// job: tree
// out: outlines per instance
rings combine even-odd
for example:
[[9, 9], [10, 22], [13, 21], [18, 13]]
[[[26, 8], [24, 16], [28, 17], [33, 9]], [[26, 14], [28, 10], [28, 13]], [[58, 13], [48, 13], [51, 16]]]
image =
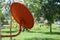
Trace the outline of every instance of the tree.
[[4, 23], [5, 18], [4, 14], [0, 12], [0, 22], [2, 26]]
[[3, 25], [4, 23], [5, 16], [2, 12], [2, 8], [3, 8], [2, 2], [0, 2], [0, 24]]
[[[52, 32], [52, 23], [56, 20], [60, 20], [60, 14], [59, 9], [60, 11], [60, 5], [57, 4], [60, 2], [59, 0], [24, 0], [24, 1], [27, 6], [31, 11], [32, 12], [34, 13], [34, 17], [39, 19], [39, 17], [45, 17], [43, 18], [48, 20], [48, 23], [50, 27], [50, 32]], [[57, 19], [57, 17], [58, 17], [58, 18]]]
[[[58, 19], [60, 18], [59, 16], [58, 15], [59, 14], [60, 16], [59, 12], [60, 8], [59, 9], [60, 6], [57, 6], [59, 5], [55, 3], [58, 1], [55, 0], [51, 0], [53, 1], [49, 0], [47, 1], [49, 2], [42, 6], [42, 7], [44, 15], [44, 18], [47, 19], [50, 26], [50, 32], [52, 32], [52, 23], [53, 23], [55, 18], [56, 18], [57, 15], [58, 17], [59, 17]], [[57, 9], [58, 9], [58, 10], [57, 11]]]

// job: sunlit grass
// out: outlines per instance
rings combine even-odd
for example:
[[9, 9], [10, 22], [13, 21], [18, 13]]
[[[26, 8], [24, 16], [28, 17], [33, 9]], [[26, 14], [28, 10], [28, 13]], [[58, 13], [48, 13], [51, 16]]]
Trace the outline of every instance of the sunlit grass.
[[[26, 31], [22, 32], [19, 36], [13, 37], [13, 40], [60, 40], [60, 26], [57, 26], [53, 24], [52, 27], [53, 29], [51, 34], [49, 31], [49, 26], [45, 26], [45, 25], [40, 27], [40, 24], [35, 24], [33, 28], [28, 32]], [[15, 33], [19, 30], [15, 28], [15, 30], [13, 27], [13, 31], [16, 31], [12, 33]], [[2, 40], [10, 40], [10, 38], [2, 38]], [[4, 32], [3, 31], [7, 30], [6, 31], [10, 29], [7, 28], [5, 29], [3, 29], [2, 34], [3, 33], [6, 33]]]

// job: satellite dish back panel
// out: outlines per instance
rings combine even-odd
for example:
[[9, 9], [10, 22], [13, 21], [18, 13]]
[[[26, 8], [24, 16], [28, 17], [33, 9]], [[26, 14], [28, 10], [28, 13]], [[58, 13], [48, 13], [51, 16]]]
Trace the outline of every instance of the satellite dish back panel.
[[32, 28], [34, 24], [34, 20], [32, 15], [28, 8], [24, 5], [20, 3], [16, 2], [12, 3], [12, 5], [10, 6], [10, 10], [12, 14], [12, 15], [18, 24], [27, 29], [31, 29]]

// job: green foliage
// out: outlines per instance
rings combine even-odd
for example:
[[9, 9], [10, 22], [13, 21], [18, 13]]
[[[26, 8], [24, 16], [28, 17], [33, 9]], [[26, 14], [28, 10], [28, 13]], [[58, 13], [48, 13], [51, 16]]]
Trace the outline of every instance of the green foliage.
[[52, 26], [51, 28], [52, 24], [52, 22], [53, 24], [55, 20], [59, 20], [60, 22], [60, 4], [57, 3], [60, 2], [60, 1], [56, 0], [26, 0], [28, 1], [25, 0], [25, 4], [28, 6], [31, 11], [32, 12], [33, 12], [35, 17], [37, 20], [37, 21], [41, 20], [38, 18], [43, 17], [45, 17], [43, 18], [48, 20], [49, 27], [50, 25], [50, 32], [52, 32]]
[[[60, 9], [58, 5], [59, 4], [54, 4], [57, 2], [53, 0], [54, 1], [48, 1], [48, 3], [46, 3], [43, 7], [42, 5], [43, 11], [44, 14], [45, 12], [44, 16], [46, 20], [47, 19], [49, 22], [53, 23], [54, 21], [54, 19], [56, 18], [56, 14], [59, 14], [60, 16], [58, 8], [59, 9]], [[58, 12], [57, 13], [57, 11], [58, 11]], [[59, 18], [58, 17], [58, 19], [59, 19]], [[54, 17], [55, 17], [55, 18], [54, 18]]]
[[[60, 16], [57, 15], [60, 15], [59, 9], [60, 11], [60, 5], [58, 5], [58, 1], [59, 3], [60, 1], [54, 0], [24, 0], [24, 2], [29, 9], [30, 9], [33, 14], [34, 12], [34, 16], [37, 18], [42, 16], [50, 22], [53, 23], [55, 19], [56, 20], [59, 20]], [[57, 17], [58, 17], [58, 18], [57, 19]]]
[[3, 25], [4, 24], [5, 16], [1, 11], [0, 13], [0, 23]]
[[[56, 14], [58, 14], [60, 13], [56, 11], [60, 11], [57, 9], [60, 9], [58, 5], [57, 7], [58, 3], [56, 0], [48, 0], [48, 3], [44, 3], [46, 4], [42, 6], [42, 10], [43, 8], [42, 12], [44, 13], [44, 18], [47, 19], [50, 26], [50, 32], [52, 32], [52, 22], [53, 24], [55, 17], [56, 19]], [[57, 4], [56, 5], [56, 3], [57, 3]], [[59, 18], [58, 19], [59, 21]]]

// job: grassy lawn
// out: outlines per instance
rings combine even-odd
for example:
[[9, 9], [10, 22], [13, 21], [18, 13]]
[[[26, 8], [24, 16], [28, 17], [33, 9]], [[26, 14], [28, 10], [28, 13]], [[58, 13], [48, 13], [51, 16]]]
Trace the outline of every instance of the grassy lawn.
[[[35, 24], [34, 26], [29, 32], [25, 31], [23, 32], [18, 36], [11, 38], [14, 40], [60, 40], [60, 26], [56, 25], [53, 24], [52, 26], [53, 30], [52, 31], [54, 32], [50, 33], [49, 30], [49, 26], [41, 26], [40, 28], [40, 24]], [[9, 29], [7, 28], [3, 29], [2, 30], [2, 34], [6, 34], [9, 33]], [[14, 33], [18, 32], [17, 31], [16, 27], [15, 30], [14, 28], [12, 32]], [[2, 40], [10, 40], [10, 38], [2, 38]], [[8, 30], [8, 31], [7, 32], [7, 30]]]

